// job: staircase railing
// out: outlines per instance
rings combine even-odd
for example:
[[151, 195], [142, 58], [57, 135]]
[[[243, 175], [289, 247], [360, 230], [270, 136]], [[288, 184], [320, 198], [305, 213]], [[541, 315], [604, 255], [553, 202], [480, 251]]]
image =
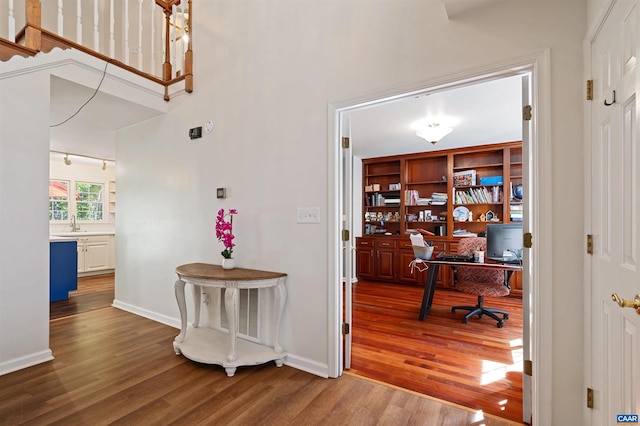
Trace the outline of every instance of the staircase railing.
[[[47, 52], [56, 47], [65, 48], [74, 48], [107, 61], [164, 86], [165, 90], [164, 99], [169, 100], [169, 87], [184, 80], [185, 92], [193, 92], [192, 13], [192, 0], [8, 0], [7, 21], [0, 20], [0, 51], [0, 60], [5, 60], [13, 54], [29, 56], [39, 52]], [[11, 53], [5, 53], [11, 48]]]

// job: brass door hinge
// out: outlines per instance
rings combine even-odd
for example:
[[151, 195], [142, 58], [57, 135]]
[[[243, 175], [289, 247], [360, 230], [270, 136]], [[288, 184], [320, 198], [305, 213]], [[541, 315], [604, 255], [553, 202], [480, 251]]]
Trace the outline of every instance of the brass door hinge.
[[342, 241], [349, 241], [350, 237], [350, 233], [348, 229], [344, 229], [343, 231], [342, 229]]
[[594, 393], [593, 389], [589, 388], [587, 388], [587, 407], [593, 409], [594, 407]]
[[528, 232], [525, 232], [523, 236], [523, 246], [526, 248], [532, 248], [532, 233]]
[[586, 100], [593, 100], [593, 80], [587, 80], [586, 85]]
[[593, 236], [592, 234], [588, 234], [587, 237], [587, 253], [589, 254], [593, 254]]
[[349, 334], [350, 332], [350, 327], [349, 323], [343, 323], [342, 326], [342, 334], [345, 335]]
[[345, 149], [349, 148], [350, 144], [350, 139], [347, 137], [342, 137], [342, 148]]
[[530, 121], [532, 118], [532, 109], [531, 105], [527, 105], [523, 107], [523, 120], [526, 121]]
[[532, 376], [533, 374], [533, 365], [531, 360], [524, 360], [523, 363], [523, 373], [528, 376]]

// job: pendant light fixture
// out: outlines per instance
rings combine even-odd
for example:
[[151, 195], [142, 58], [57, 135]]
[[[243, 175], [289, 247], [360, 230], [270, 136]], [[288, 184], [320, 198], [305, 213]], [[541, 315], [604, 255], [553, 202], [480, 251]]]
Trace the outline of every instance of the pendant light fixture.
[[432, 122], [433, 123], [428, 123], [421, 126], [416, 129], [416, 135], [428, 141], [435, 145], [439, 141], [446, 136], [451, 133], [453, 129], [450, 127], [443, 126], [438, 123]]

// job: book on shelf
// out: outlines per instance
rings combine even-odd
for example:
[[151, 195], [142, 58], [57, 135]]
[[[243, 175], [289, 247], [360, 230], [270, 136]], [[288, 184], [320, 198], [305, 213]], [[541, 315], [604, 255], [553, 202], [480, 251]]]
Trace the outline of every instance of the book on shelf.
[[472, 169], [468, 170], [458, 171], [453, 173], [453, 182], [454, 186], [471, 186], [476, 185], [476, 170]]
[[431, 198], [431, 205], [444, 205], [447, 203], [448, 197], [447, 193], [435, 192], [433, 192]]
[[499, 187], [495, 186], [490, 189], [486, 187], [475, 188], [471, 188], [463, 190], [453, 187], [453, 200], [455, 204], [474, 204], [501, 203], [501, 192]]
[[406, 190], [405, 189], [404, 194], [405, 205], [417, 205], [419, 197], [419, 194], [417, 190]]

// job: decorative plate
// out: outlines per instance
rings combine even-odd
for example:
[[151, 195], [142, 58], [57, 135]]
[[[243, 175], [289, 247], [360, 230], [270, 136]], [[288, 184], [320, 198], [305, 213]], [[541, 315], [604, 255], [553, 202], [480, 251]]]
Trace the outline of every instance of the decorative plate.
[[457, 206], [453, 211], [453, 217], [455, 221], [467, 221], [469, 217], [469, 209], [463, 206]]

